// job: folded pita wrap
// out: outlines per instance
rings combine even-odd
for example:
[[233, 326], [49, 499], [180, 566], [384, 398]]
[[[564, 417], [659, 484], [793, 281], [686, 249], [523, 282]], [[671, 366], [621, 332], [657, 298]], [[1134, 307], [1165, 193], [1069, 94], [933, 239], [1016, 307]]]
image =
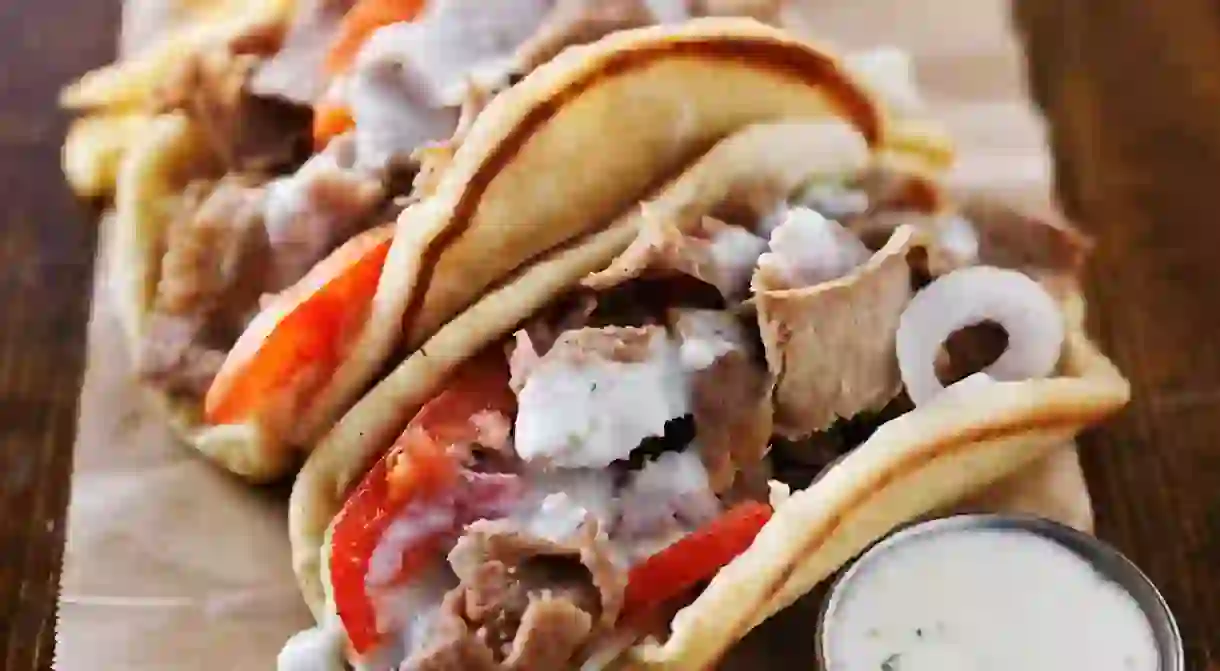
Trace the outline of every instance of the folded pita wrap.
[[[392, 443], [419, 408], [440, 391], [463, 363], [504, 339], [521, 324], [579, 286], [610, 287], [662, 268], [698, 276], [697, 265], [674, 265], [673, 250], [707, 232], [707, 216], [764, 220], [775, 200], [791, 199], [799, 186], [835, 173], [857, 174], [862, 185], [881, 173], [900, 185], [909, 222], [898, 224], [881, 248], [853, 274], [806, 289], [769, 288], [766, 277], [755, 276], [756, 304], [769, 361], [786, 356], [801, 379], [820, 373], [803, 360], [809, 350], [784, 349], [792, 328], [776, 326], [767, 301], [777, 301], [776, 292], [814, 292], [813, 302], [867, 299], [870, 282], [894, 287], [925, 271], [941, 244], [925, 220], [952, 212], [925, 154], [904, 155], [888, 146], [869, 148], [865, 135], [840, 122], [783, 121], [742, 128], [720, 141], [654, 192], [637, 191], [640, 203], [599, 231], [587, 221], [561, 244], [496, 283], [423, 341], [422, 345], [353, 407], [308, 459], [294, 486], [289, 510], [295, 569], [304, 595], [319, 622], [333, 625], [336, 614], [330, 575], [332, 522], [357, 482]], [[954, 504], [1034, 462], [1126, 403], [1129, 391], [1126, 381], [1084, 336], [1080, 295], [1072, 281], [1052, 282], [1062, 250], [1013, 251], [997, 240], [1039, 240], [1047, 223], [1009, 215], [1025, 232], [992, 220], [978, 225], [982, 263], [1024, 259], [1011, 265], [1035, 276], [1045, 275], [1063, 313], [1067, 335], [1051, 377], [971, 386], [965, 395], [952, 387], [941, 397], [885, 423], [807, 489], [773, 497], [774, 515], [747, 550], [717, 573], [711, 584], [653, 637], [631, 647], [642, 634], [639, 628], [612, 638], [592, 656], [597, 665], [617, 656], [622, 663], [650, 668], [708, 668], [752, 628], [805, 593], [880, 536], [904, 522]], [[860, 412], [891, 399], [899, 390], [892, 338], [879, 337], [893, 368], [874, 373], [890, 383], [876, 394], [845, 401], [844, 413]], [[893, 316], [910, 300], [910, 285], [894, 294]], [[892, 319], [867, 328], [894, 331]], [[673, 171], [658, 167], [654, 181]], [[545, 181], [547, 172], [538, 169], [533, 178]], [[546, 213], [546, 203], [526, 205]], [[801, 302], [783, 309], [801, 312]], [[545, 196], [550, 190], [522, 192]]]
[[[884, 138], [884, 119], [833, 58], [774, 29], [748, 20], [710, 20], [625, 32], [588, 46], [569, 49], [496, 98], [476, 119], [430, 197], [402, 212], [391, 244], [383, 235], [375, 241], [354, 240], [268, 306], [237, 344], [209, 393], [206, 417], [195, 399], [174, 398], [159, 390], [177, 428], [193, 445], [231, 471], [256, 481], [278, 477], [297, 463], [297, 448], [310, 446], [374, 378], [391, 349], [402, 340], [411, 352], [489, 287], [533, 258], [601, 227], [725, 133], [750, 123], [776, 118], [848, 116], [874, 144]], [[184, 114], [158, 115], [122, 160], [116, 206], [116, 254], [124, 270], [114, 286], [132, 345], [143, 340], [153, 308], [169, 223], [190, 180], [215, 174], [219, 158], [209, 154], [205, 129]], [[326, 325], [327, 320], [299, 320], [307, 326], [287, 326], [334, 277], [350, 270], [377, 244], [389, 244], [376, 288], [343, 329], [340, 348], [323, 362], [314, 354], [287, 370], [285, 402], [264, 402], [257, 413], [225, 413], [225, 394], [259, 398], [263, 387], [242, 386], [242, 372], [277, 329], [302, 331]], [[711, 104], [725, 84], [748, 94], [732, 105]], [[595, 170], [566, 171], [548, 180], [559, 165], [597, 165]]]

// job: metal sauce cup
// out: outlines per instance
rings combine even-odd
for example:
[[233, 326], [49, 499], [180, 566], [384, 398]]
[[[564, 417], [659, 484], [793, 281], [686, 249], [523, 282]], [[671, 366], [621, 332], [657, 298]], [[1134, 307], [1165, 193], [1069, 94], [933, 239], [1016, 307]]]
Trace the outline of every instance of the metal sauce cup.
[[833, 620], [842, 594], [848, 589], [861, 567], [899, 545], [930, 534], [973, 529], [1005, 530], [1030, 533], [1052, 541], [1071, 551], [1091, 565], [1099, 574], [1126, 590], [1141, 609], [1151, 626], [1158, 651], [1160, 671], [1184, 671], [1183, 642], [1175, 620], [1165, 600], [1150, 580], [1136, 565], [1110, 545], [1094, 537], [1048, 519], [1030, 516], [1002, 514], [966, 514], [914, 523], [900, 528], [868, 549], [835, 580], [823, 604], [817, 625], [816, 652], [819, 669], [827, 669], [829, 662], [826, 651], [827, 623]]

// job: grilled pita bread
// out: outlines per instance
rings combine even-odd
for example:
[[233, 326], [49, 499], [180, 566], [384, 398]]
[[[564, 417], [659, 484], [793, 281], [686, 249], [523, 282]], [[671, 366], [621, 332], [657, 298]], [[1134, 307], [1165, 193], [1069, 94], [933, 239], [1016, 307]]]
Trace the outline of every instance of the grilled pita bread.
[[[193, 445], [231, 471], [258, 482], [278, 477], [294, 466], [298, 449], [311, 447], [375, 377], [394, 346], [404, 339], [407, 352], [416, 350], [452, 318], [518, 268], [582, 236], [598, 231], [725, 135], [748, 124], [777, 119], [820, 119], [841, 115], [874, 145], [884, 139], [885, 119], [834, 58], [771, 27], [746, 19], [705, 19], [677, 26], [626, 31], [561, 54], [497, 97], [476, 119], [431, 196], [402, 213], [371, 309], [343, 359], [295, 422], [301, 428], [291, 445], [262, 419], [215, 427], [204, 424], [197, 404], [165, 398], [178, 431]], [[138, 344], [151, 309], [169, 217], [189, 178], [208, 170], [212, 161], [198, 130], [186, 116], [171, 113], [157, 118], [122, 159], [116, 206], [116, 256], [124, 267], [114, 286], [131, 344]], [[721, 92], [726, 85], [739, 93], [734, 104], [724, 104]], [[585, 164], [589, 170], [561, 169]]]
[[[775, 502], [776, 514], [751, 548], [715, 577], [708, 589], [675, 617], [667, 639], [647, 641], [625, 653], [627, 663], [657, 668], [707, 668], [752, 628], [799, 597], [872, 542], [903, 522], [956, 503], [1023, 469], [1070, 440], [1077, 432], [1114, 412], [1128, 400], [1128, 383], [1088, 340], [1082, 328], [1083, 311], [1077, 291], [1060, 292], [1070, 329], [1055, 378], [1000, 383], [921, 407], [885, 425], [807, 489]], [[737, 184], [749, 180], [791, 185], [801, 173], [816, 175], [827, 163], [814, 152], [747, 151], [746, 146], [774, 147], [782, 137], [799, 146], [802, 137], [814, 137], [817, 123], [779, 123], [745, 128], [722, 141], [650, 198], [605, 228], [551, 252], [487, 293], [436, 332], [346, 415], [308, 460], [294, 487], [289, 512], [295, 567], [306, 601], [320, 621], [330, 616], [326, 579], [328, 525], [342, 506], [350, 488], [461, 362], [510, 333], [518, 324], [591, 275], [607, 268], [630, 246], [648, 217], [671, 215], [679, 220], [696, 220], [720, 204]], [[1034, 226], [1036, 219], [1015, 218]]]

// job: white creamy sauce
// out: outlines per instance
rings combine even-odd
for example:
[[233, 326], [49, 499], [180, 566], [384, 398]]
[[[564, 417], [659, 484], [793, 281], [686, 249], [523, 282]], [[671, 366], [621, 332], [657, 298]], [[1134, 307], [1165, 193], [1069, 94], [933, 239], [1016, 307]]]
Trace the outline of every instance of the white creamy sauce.
[[523, 519], [522, 528], [525, 533], [560, 544], [574, 537], [591, 512], [563, 491], [546, 496], [535, 510]]
[[681, 363], [686, 370], [693, 372], [709, 368], [721, 357], [734, 351], [744, 349], [746, 340], [744, 330], [739, 322], [731, 315], [723, 311], [713, 310], [681, 310], [677, 318], [676, 327], [681, 337], [680, 354]]
[[[608, 529], [618, 517], [618, 504], [614, 476], [609, 470], [600, 469], [554, 469], [529, 474], [530, 486], [537, 496], [532, 500], [528, 500], [518, 513], [524, 519], [526, 524], [532, 524], [535, 516], [551, 512], [559, 512], [565, 508], [556, 506], [561, 503], [570, 508], [577, 508], [597, 519], [603, 527]], [[553, 501], [550, 508], [543, 509], [540, 504], [552, 495], [563, 495], [560, 499]], [[546, 521], [538, 523], [544, 526], [548, 525]]]
[[778, 205], [771, 211], [763, 215], [759, 220], [757, 224], [757, 231], [769, 240], [771, 236], [778, 227], [784, 223], [792, 206], [785, 202]]
[[793, 287], [811, 286], [844, 276], [869, 259], [872, 254], [860, 239], [837, 222], [829, 219], [812, 209], [804, 207], [795, 207], [788, 210], [783, 221], [771, 234], [769, 245], [770, 251], [761, 257], [759, 264], [775, 273]]
[[455, 108], [435, 107], [428, 103], [408, 74], [395, 72], [391, 66], [366, 69], [350, 80], [347, 89], [355, 127], [354, 134], [358, 148], [359, 164], [363, 169], [380, 170], [396, 158], [408, 157], [417, 149], [429, 143], [440, 141], [450, 136], [457, 125], [459, 113]]
[[518, 411], [515, 427], [515, 444], [518, 455], [526, 460], [545, 460], [558, 467], [603, 467], [618, 459], [623, 459], [647, 437], [663, 435], [666, 422], [689, 413], [687, 379], [681, 364], [677, 345], [660, 331], [650, 341], [648, 358], [637, 362], [622, 362], [606, 360], [592, 353], [579, 362], [559, 357], [544, 357], [529, 376], [518, 396]]
[[1118, 585], [1107, 580], [1077, 555], [1054, 542], [1024, 531], [974, 529], [930, 533], [871, 556], [841, 588], [840, 599], [826, 625], [824, 644], [829, 671], [1158, 671], [1159, 661], [1152, 627], [1132, 597]]
[[611, 537], [616, 558], [622, 566], [630, 566], [671, 545], [716, 517], [721, 511], [720, 502], [711, 488], [706, 470], [698, 455], [696, 445], [681, 452], [667, 452], [638, 471], [620, 494], [618, 522]]
[[620, 488], [616, 487], [613, 475], [605, 469], [556, 469], [534, 475], [533, 481], [539, 495], [529, 500], [510, 518], [526, 532], [556, 542], [569, 541], [589, 516], [599, 521], [599, 530], [606, 535], [614, 559], [620, 566], [628, 567], [666, 547], [715, 518], [721, 511], [721, 504], [710, 486], [707, 473], [694, 447], [681, 452], [667, 452], [637, 472]]
[[366, 586], [375, 587], [386, 585], [395, 579], [400, 573], [404, 552], [424, 539], [453, 528], [457, 524], [454, 507], [446, 504], [424, 508], [411, 508], [408, 513], [401, 515], [392, 521], [376, 545], [370, 557], [368, 571], [365, 576]]
[[[272, 261], [275, 287], [285, 287], [295, 282], [337, 245], [355, 233], [362, 220], [370, 214], [380, 188], [378, 178], [357, 169], [356, 145], [350, 134], [334, 139], [325, 150], [310, 158], [295, 173], [278, 178], [269, 183], [263, 205], [263, 222], [273, 254]], [[330, 197], [339, 187], [341, 183], [357, 194], [347, 198]]]
[[444, 556], [438, 556], [436, 561], [420, 575], [402, 585], [376, 591], [371, 596], [376, 614], [378, 630], [388, 633], [383, 642], [363, 660], [370, 669], [397, 669], [402, 660], [427, 640], [429, 632], [439, 613], [440, 606], [446, 593], [458, 585], [457, 580], [449, 568]]
[[740, 300], [748, 294], [751, 277], [761, 255], [766, 251], [768, 244], [766, 240], [743, 228], [736, 226], [731, 226], [718, 232], [712, 237], [709, 252], [720, 275], [721, 287], [729, 300]]
[[513, 67], [515, 50], [538, 29], [551, 7], [551, 0], [440, 0], [427, 3], [425, 13], [416, 21], [395, 23], [378, 29], [361, 50], [345, 93], [354, 118], [361, 165], [377, 169], [396, 157], [405, 157], [422, 145], [448, 138], [457, 126], [458, 110], [470, 85], [496, 89], [506, 82]]
[[297, 633], [288, 640], [277, 657], [276, 671], [342, 671], [344, 667], [344, 643], [346, 639], [341, 622], [336, 618]]

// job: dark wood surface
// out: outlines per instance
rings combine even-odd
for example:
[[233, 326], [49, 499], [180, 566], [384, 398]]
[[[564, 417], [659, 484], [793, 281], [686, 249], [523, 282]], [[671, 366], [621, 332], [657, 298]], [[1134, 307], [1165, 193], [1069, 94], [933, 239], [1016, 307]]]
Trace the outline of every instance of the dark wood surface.
[[[1189, 670], [1220, 669], [1220, 337], [1220, 10], [1208, 0], [1179, 0], [1175, 2], [1025, 0], [1017, 6], [1017, 23], [1031, 47], [1034, 96], [1053, 118], [1060, 191], [1070, 212], [1101, 237], [1090, 283], [1095, 332], [1134, 384], [1135, 402], [1118, 420], [1085, 438], [1085, 462], [1098, 512], [1099, 532], [1144, 566], [1176, 611], [1187, 642]], [[62, 184], [57, 153], [66, 119], [53, 109], [57, 90], [68, 78], [111, 57], [119, 0], [38, 0], [0, 3], [0, 637], [5, 670], [50, 669], [54, 638], [54, 613], [91, 276], [96, 234], [86, 207], [74, 202]]]
[[73, 76], [112, 57], [120, 0], [16, 0], [0, 2], [0, 647], [0, 660], [6, 670], [50, 668], [54, 642], [54, 616], [79, 386], [84, 362], [84, 345], [96, 232], [86, 208], [73, 201], [59, 170], [59, 148], [67, 118], [56, 111], [57, 89]]

